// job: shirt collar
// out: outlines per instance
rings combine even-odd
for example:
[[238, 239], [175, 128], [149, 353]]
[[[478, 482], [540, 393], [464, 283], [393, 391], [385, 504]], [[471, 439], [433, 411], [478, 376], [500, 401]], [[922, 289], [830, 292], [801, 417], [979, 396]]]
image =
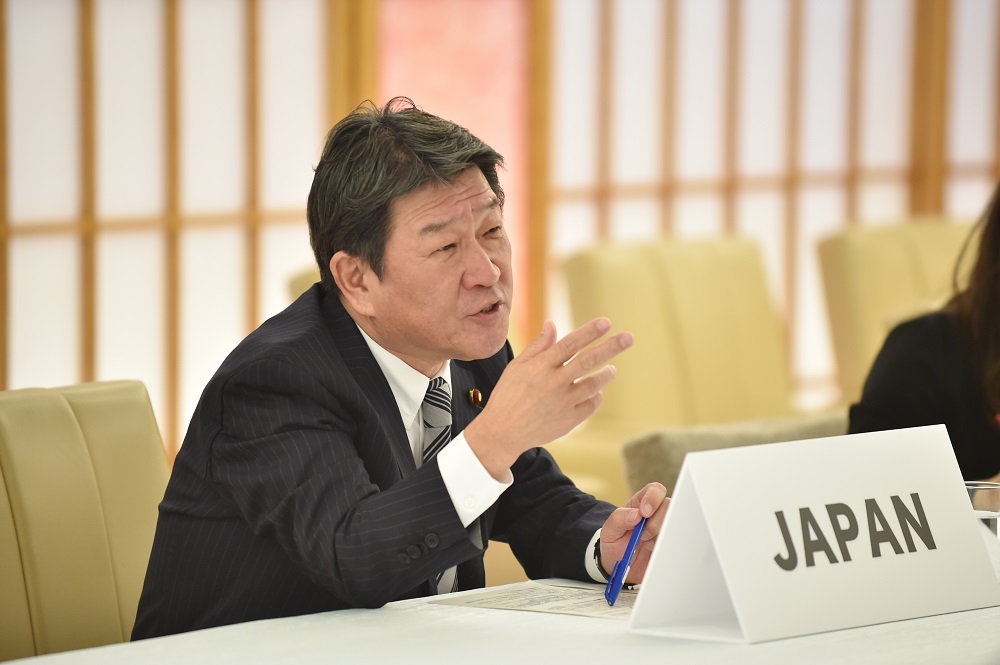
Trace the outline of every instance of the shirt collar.
[[431, 378], [443, 377], [450, 387], [452, 384], [450, 366], [450, 361], [443, 363], [441, 371], [434, 377], [429, 378], [411, 367], [373, 340], [359, 326], [357, 326], [384, 375], [394, 396], [404, 426], [408, 426], [415, 421], [421, 406]]

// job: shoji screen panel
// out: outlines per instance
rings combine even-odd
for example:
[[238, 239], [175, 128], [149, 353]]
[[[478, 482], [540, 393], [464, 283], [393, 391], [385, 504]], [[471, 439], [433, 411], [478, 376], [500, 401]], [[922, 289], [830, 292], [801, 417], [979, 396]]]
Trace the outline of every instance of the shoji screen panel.
[[[815, 246], [824, 237], [849, 225], [894, 223], [910, 213], [912, 182], [933, 187], [933, 177], [914, 178], [914, 144], [919, 143], [921, 163], [933, 169], [946, 158], [947, 212], [980, 211], [996, 175], [998, 51], [998, 3], [973, 0], [669, 0], [552, 0], [548, 225], [545, 240], [547, 310], [567, 327], [569, 319], [558, 265], [575, 247], [602, 239], [640, 239], [661, 233], [687, 237], [738, 234], [755, 238], [764, 253], [776, 303], [786, 318], [796, 382], [803, 405], [820, 405], [836, 399], [833, 363]], [[911, 133], [913, 109], [927, 106], [913, 84], [917, 56], [923, 67], [944, 67], [940, 80], [948, 84], [946, 157], [935, 155], [923, 125]], [[935, 36], [946, 24], [950, 45], [932, 64], [914, 43], [914, 34]], [[932, 131], [934, 116], [920, 118]]]
[[139, 379], [145, 383], [156, 413], [161, 421], [167, 405], [165, 351], [168, 339], [163, 302], [166, 272], [164, 242], [159, 228], [150, 230], [135, 230], [99, 234], [96, 246], [97, 277], [96, 282], [97, 301], [96, 378], [109, 380], [127, 378]]
[[325, 6], [321, 0], [300, 0], [290, 3], [285, 0], [265, 0], [260, 7], [259, 51], [260, 55], [259, 89], [260, 183], [259, 195], [261, 222], [257, 276], [259, 297], [258, 319], [263, 320], [287, 306], [289, 295], [287, 285], [292, 276], [315, 264], [310, 247], [304, 205], [312, 182], [313, 168], [318, 162], [327, 126], [324, 110], [324, 87], [320, 84], [327, 70], [318, 54], [324, 53], [326, 36], [315, 27], [323, 24]]
[[610, 79], [607, 85], [610, 93], [610, 115], [606, 120], [608, 128], [608, 146], [603, 151], [610, 183], [625, 190], [610, 201], [606, 213], [607, 234], [612, 238], [622, 240], [639, 240], [659, 235], [662, 218], [658, 183], [663, 169], [662, 160], [663, 122], [661, 117], [663, 68], [661, 41], [664, 5], [630, 1], [619, 4], [610, 18], [611, 42], [618, 45], [610, 60]]
[[289, 282], [292, 277], [305, 270], [312, 270], [315, 266], [315, 260], [311, 252], [308, 230], [303, 210], [291, 218], [291, 223], [270, 219], [262, 226], [260, 233], [260, 251], [258, 261], [258, 289], [260, 302], [259, 317], [263, 320], [281, 311], [290, 301]]
[[180, 251], [181, 334], [180, 341], [181, 412], [184, 424], [183, 431], [206, 383], [237, 342], [246, 334], [245, 315], [245, 302], [243, 298], [244, 259], [246, 250], [246, 238], [242, 227], [225, 225], [214, 228], [187, 228], [181, 236]]
[[37, 385], [60, 385], [77, 381], [80, 355], [77, 338], [80, 316], [80, 301], [77, 287], [79, 271], [79, 241], [75, 237], [61, 233], [15, 236], [9, 243], [9, 298], [8, 368], [10, 388]]
[[161, 423], [166, 410], [165, 352], [169, 335], [165, 323], [163, 301], [165, 290], [165, 246], [161, 225], [165, 210], [165, 89], [163, 7], [159, 0], [100, 0], [94, 5], [95, 67], [95, 213], [99, 225], [95, 249], [95, 379], [135, 378], [144, 381]]
[[788, 57], [797, 61], [799, 98], [789, 97], [788, 102], [798, 116], [798, 135], [787, 137], [798, 153], [791, 156], [785, 167], [799, 185], [791, 192], [786, 222], [786, 308], [791, 334], [792, 358], [801, 392], [813, 400], [817, 384], [823, 377], [832, 377], [834, 369], [815, 247], [819, 240], [842, 225], [847, 216], [845, 179], [849, 166], [848, 132], [853, 102], [849, 77], [852, 65], [850, 0], [809, 0], [803, 2], [787, 17], [791, 29], [801, 31], [799, 50], [790, 52]]
[[151, 226], [163, 215], [165, 202], [164, 167], [166, 138], [164, 132], [165, 100], [163, 6], [160, 0], [98, 0], [95, 6], [95, 33], [99, 46], [95, 49], [96, 125], [96, 209], [98, 218], [110, 224], [132, 221], [136, 218]]
[[313, 265], [305, 219], [306, 198], [329, 118], [326, 80], [352, 63], [326, 63], [331, 35], [359, 32], [335, 17], [332, 0], [8, 0], [0, 4], [4, 26], [3, 159], [6, 175], [0, 195], [0, 267], [4, 267], [1, 310], [2, 388], [63, 384], [100, 379], [136, 378], [146, 382], [169, 452], [175, 453], [205, 382], [233, 346], [259, 322], [288, 304], [288, 277]]
[[246, 104], [247, 73], [245, 68], [246, 4], [240, 0], [183, 0], [180, 4], [180, 90], [180, 199], [182, 215], [207, 215], [232, 213], [245, 207], [248, 188], [246, 166], [248, 158]]
[[250, 152], [247, 87], [250, 83], [246, 65], [248, 5], [240, 0], [185, 0], [180, 3], [179, 43], [180, 49], [179, 89], [180, 111], [180, 211], [182, 226], [179, 257], [180, 337], [180, 422], [186, 423], [208, 379], [248, 328], [244, 281], [248, 247], [246, 233], [252, 173], [247, 169]]
[[[671, 46], [677, 54], [675, 67], [676, 85], [674, 139], [675, 152], [673, 159], [676, 179], [681, 182], [694, 183], [719, 180], [724, 167], [724, 144], [726, 51], [730, 48], [726, 40], [726, 20], [727, 2], [723, 0], [708, 0], [693, 2], [679, 2], [675, 13], [677, 42]], [[697, 211], [699, 206], [695, 203], [690, 209]]]
[[80, 110], [78, 13], [76, 0], [53, 0], [49, 2], [33, 2], [29, 0], [9, 0], [7, 6], [8, 73], [7, 78], [9, 225], [13, 227], [34, 222], [63, 221], [76, 218], [80, 211]]
[[747, 185], [733, 192], [734, 232], [757, 242], [763, 254], [773, 296], [778, 304], [785, 301], [787, 207], [785, 177], [787, 166], [789, 105], [787, 99], [789, 84], [789, 9], [787, 0], [757, 0], [741, 4], [738, 24], [739, 55], [737, 63], [734, 108], [738, 105], [739, 111], [733, 122], [734, 167], [736, 180]]
[[858, 141], [854, 148], [849, 147], [849, 156], [855, 160], [849, 167], [856, 167], [855, 179], [848, 184], [857, 185], [852, 197], [847, 200], [849, 221], [867, 224], [895, 222], [907, 214], [908, 198], [909, 142], [913, 40], [912, 29], [914, 13], [911, 0], [870, 0], [860, 4], [860, 16], [855, 18], [859, 51], [855, 55], [858, 74], [856, 108], [856, 131], [848, 138]]
[[602, 21], [602, 0], [558, 0], [552, 3], [551, 91], [549, 124], [551, 141], [548, 180], [551, 188], [548, 199], [545, 273], [536, 277], [543, 286], [548, 313], [562, 333], [570, 330], [570, 313], [559, 263], [575, 250], [604, 236], [596, 196], [600, 176], [606, 177], [606, 171], [599, 173], [600, 163], [608, 157], [601, 152], [600, 132], [607, 131], [604, 109], [598, 102], [602, 93], [602, 55], [599, 49], [599, 37]]
[[80, 248], [79, 239], [81, 135], [79, 122], [78, 15], [75, 0], [40, 2], [14, 0], [6, 4], [7, 74], [7, 224], [12, 234], [8, 239], [7, 347], [8, 387], [75, 382], [82, 353], [77, 340], [80, 310]]
[[[945, 150], [949, 174], [945, 185], [944, 200], [945, 209], [955, 215], [973, 218], [981, 214], [1000, 172], [996, 170], [997, 154], [998, 107], [995, 87], [998, 80], [1000, 7], [997, 2], [984, 2], [980, 0], [952, 0], [948, 103], [949, 112], [946, 127]], [[987, 90], [991, 94], [984, 94], [984, 84], [992, 84]]]

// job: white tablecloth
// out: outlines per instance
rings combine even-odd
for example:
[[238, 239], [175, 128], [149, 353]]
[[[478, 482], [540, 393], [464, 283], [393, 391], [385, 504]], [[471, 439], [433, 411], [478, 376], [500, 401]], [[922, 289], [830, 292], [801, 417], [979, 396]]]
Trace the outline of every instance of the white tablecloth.
[[[44, 656], [24, 661], [33, 665], [136, 664], [181, 663], [185, 665], [343, 663], [404, 663], [408, 665], [440, 665], [450, 663], [516, 665], [543, 663], [551, 665], [667, 663], [688, 664], [742, 663], [768, 665], [780, 663], [922, 664], [962, 663], [967, 665], [1000, 663], [1000, 608], [989, 608], [752, 645], [703, 642], [629, 634], [626, 621], [520, 611], [450, 606], [420, 600], [396, 602], [378, 610], [352, 610], [248, 623], [137, 642]], [[933, 592], [933, 582], [928, 580], [928, 592]]]

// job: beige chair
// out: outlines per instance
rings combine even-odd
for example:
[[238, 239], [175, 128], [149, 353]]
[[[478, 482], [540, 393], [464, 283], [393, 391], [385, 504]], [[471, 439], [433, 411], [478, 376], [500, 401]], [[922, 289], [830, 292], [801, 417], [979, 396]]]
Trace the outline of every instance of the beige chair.
[[127, 641], [131, 632], [153, 538], [158, 505], [167, 483], [168, 465], [148, 396], [142, 382], [117, 380], [53, 389], [25, 389], [0, 393], [0, 660]]
[[668, 495], [673, 492], [684, 458], [688, 452], [818, 438], [846, 434], [848, 425], [846, 409], [824, 414], [765, 420], [687, 427], [668, 427], [647, 433], [627, 442], [623, 447], [624, 461], [630, 491], [635, 492], [650, 482], [661, 482], [667, 489]]
[[318, 268], [314, 265], [300, 271], [292, 275], [289, 279], [287, 284], [290, 301], [297, 299], [301, 294], [307, 290], [316, 282], [320, 280], [320, 276]]
[[[954, 267], [971, 229], [971, 223], [922, 218], [903, 223], [874, 227], [852, 227], [824, 239], [818, 247], [830, 329], [843, 402], [848, 404], [857, 401], [870, 367], [888, 332], [897, 323], [942, 305], [952, 292]], [[975, 247], [970, 247], [966, 257], [974, 257]]]
[[770, 296], [759, 250], [751, 240], [730, 237], [698, 240], [660, 240], [642, 243], [611, 243], [592, 246], [570, 257], [564, 266], [575, 325], [600, 315], [609, 317], [615, 330], [628, 330], [635, 335], [635, 346], [613, 361], [619, 371], [615, 382], [605, 390], [601, 409], [577, 431], [549, 446], [561, 466], [579, 485], [600, 497], [619, 504], [630, 498], [622, 461], [621, 444], [641, 432], [669, 425], [682, 426], [794, 415], [786, 338], [782, 322]]

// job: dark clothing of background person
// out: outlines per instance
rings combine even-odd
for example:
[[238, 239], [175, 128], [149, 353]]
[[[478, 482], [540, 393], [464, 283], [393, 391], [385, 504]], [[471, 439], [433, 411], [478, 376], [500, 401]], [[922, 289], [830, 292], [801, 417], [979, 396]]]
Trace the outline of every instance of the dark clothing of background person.
[[1000, 472], [1000, 426], [988, 406], [979, 375], [954, 315], [946, 311], [937, 311], [899, 324], [890, 332], [873, 364], [865, 383], [860, 401], [851, 407], [849, 432], [854, 433], [938, 424], [945, 424], [963, 477], [967, 480], [983, 480]]

